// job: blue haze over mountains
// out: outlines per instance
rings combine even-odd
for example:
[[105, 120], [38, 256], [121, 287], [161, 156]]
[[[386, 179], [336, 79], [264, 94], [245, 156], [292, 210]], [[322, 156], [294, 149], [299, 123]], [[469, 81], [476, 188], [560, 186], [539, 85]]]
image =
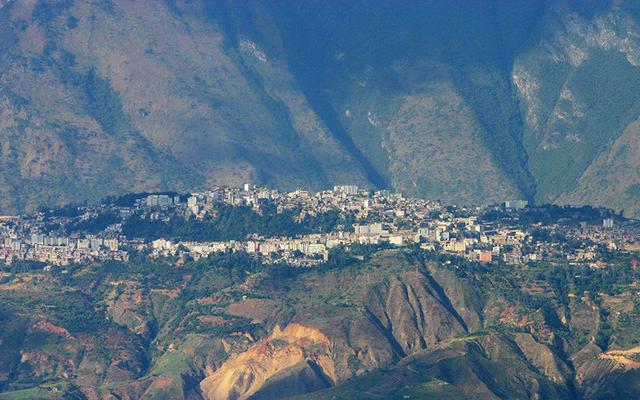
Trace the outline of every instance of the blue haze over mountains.
[[134, 191], [199, 189], [216, 184], [239, 184], [246, 181], [288, 189], [299, 187], [318, 189], [342, 183], [389, 188], [406, 193], [456, 203], [489, 203], [519, 197], [535, 202], [605, 205], [635, 217], [640, 211], [640, 12], [637, 1], [570, 1], [195, 1], [131, 2], [126, 1], [14, 0], [1, 2], [0, 15], [0, 211], [8, 213]]

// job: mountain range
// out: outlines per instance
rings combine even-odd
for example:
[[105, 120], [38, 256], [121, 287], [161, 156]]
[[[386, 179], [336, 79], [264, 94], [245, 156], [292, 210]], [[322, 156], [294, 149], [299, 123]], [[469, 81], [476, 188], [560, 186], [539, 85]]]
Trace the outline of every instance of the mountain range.
[[0, 212], [9, 213], [72, 202], [95, 201], [107, 195], [138, 191], [198, 189], [217, 184], [258, 183], [287, 189], [301, 187], [313, 190], [346, 183], [394, 190], [458, 204], [489, 203], [518, 198], [538, 203], [589, 204], [609, 207], [633, 217], [640, 214], [640, 6], [634, 1], [469, 0], [453, 1], [281, 1], [169, 0], [150, 2], [115, 0], [3, 0], [0, 9]]

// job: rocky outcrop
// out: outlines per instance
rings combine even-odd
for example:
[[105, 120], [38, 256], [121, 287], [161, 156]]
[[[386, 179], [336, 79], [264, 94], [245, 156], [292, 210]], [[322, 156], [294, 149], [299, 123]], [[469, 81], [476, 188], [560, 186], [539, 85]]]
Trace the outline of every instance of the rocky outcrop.
[[586, 13], [563, 4], [550, 8], [543, 19], [540, 39], [516, 57], [512, 74], [512, 80], [522, 104], [524, 141], [529, 158], [528, 163], [537, 182], [537, 201], [542, 202], [557, 202], [563, 204], [590, 204], [626, 210], [628, 215], [637, 215], [638, 162], [636, 149], [640, 146], [637, 133], [637, 94], [640, 84], [637, 78], [640, 71], [640, 42], [637, 32], [640, 26], [637, 19], [624, 2], [607, 7], [601, 7]]
[[388, 398], [391, 393], [400, 398], [450, 398], [481, 399], [517, 398], [538, 399], [562, 399], [570, 396], [570, 390], [561, 382], [554, 383], [530, 364], [508, 336], [500, 335], [482, 335], [473, 338], [459, 339], [444, 342], [429, 351], [422, 351], [404, 359], [393, 368], [385, 371], [380, 371], [354, 379], [344, 384], [318, 394], [314, 398], [326, 399], [359, 397], [364, 398]]
[[373, 324], [383, 332], [388, 339], [390, 345], [401, 358], [419, 350], [429, 348], [441, 341], [467, 332], [467, 327], [465, 322], [452, 305], [450, 301], [435, 282], [429, 280], [427, 276], [419, 272], [409, 272], [398, 276], [393, 276], [386, 282], [372, 289], [364, 306], [366, 312]]
[[247, 350], [233, 357], [226, 362], [217, 370], [203, 380], [200, 385], [205, 397], [210, 400], [247, 399], [255, 395], [264, 397], [273, 392], [293, 395], [330, 386], [335, 382], [335, 374], [331, 358], [331, 343], [327, 337], [317, 329], [296, 324], [290, 324], [283, 330], [276, 326], [272, 334]]
[[528, 363], [532, 365], [541, 373], [556, 384], [567, 385], [571, 374], [570, 368], [548, 347], [536, 341], [532, 335], [529, 334], [517, 333], [513, 336], [515, 341]]

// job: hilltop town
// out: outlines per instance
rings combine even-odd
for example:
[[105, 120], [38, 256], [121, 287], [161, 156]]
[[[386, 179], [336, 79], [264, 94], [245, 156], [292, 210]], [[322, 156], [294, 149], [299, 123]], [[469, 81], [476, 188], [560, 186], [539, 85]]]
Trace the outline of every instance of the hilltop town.
[[[179, 260], [200, 258], [216, 252], [246, 252], [266, 264], [283, 263], [295, 266], [313, 266], [327, 262], [335, 250], [348, 251], [354, 246], [395, 247], [416, 246], [427, 251], [453, 255], [484, 263], [498, 262], [515, 265], [533, 262], [554, 265], [566, 262], [604, 268], [622, 255], [640, 252], [640, 224], [604, 209], [549, 206], [531, 207], [523, 200], [509, 200], [499, 205], [472, 207], [459, 207], [421, 199], [409, 198], [386, 190], [372, 191], [352, 185], [336, 186], [331, 190], [314, 193], [303, 190], [285, 192], [246, 184], [241, 188], [217, 187], [208, 191], [183, 195], [175, 193], [138, 194], [106, 199], [97, 205], [70, 206], [53, 210], [43, 210], [33, 215], [2, 217], [0, 221], [0, 259], [8, 264], [18, 261], [36, 261], [46, 264], [44, 268], [110, 260], [126, 262], [132, 252], [141, 252], [152, 257], [175, 257]], [[219, 227], [235, 225], [232, 232]]]
[[[442, 398], [438, 392], [416, 396], [412, 385], [454, 375], [443, 387], [472, 392], [483, 380], [498, 377], [504, 388], [521, 387], [522, 398], [545, 398], [535, 393], [559, 393], [548, 398], [584, 398], [571, 393], [609, 393], [611, 381], [624, 391], [637, 380], [640, 336], [640, 224], [608, 209], [587, 207], [533, 206], [520, 199], [494, 205], [456, 206], [348, 185], [314, 193], [301, 190], [286, 192], [249, 185], [241, 187], [219, 187], [199, 193], [141, 193], [103, 199], [99, 204], [43, 209], [35, 214], [1, 218], [0, 235], [0, 398], [137, 398], [142, 386], [146, 397], [189, 398], [230, 398], [245, 390], [269, 393], [275, 381], [277, 393], [325, 389], [326, 398], [352, 398], [350, 385], [374, 387], [380, 382], [398, 382], [409, 389], [391, 389], [404, 398]], [[385, 386], [374, 398], [395, 398]], [[611, 398], [637, 398], [634, 393]], [[248, 390], [245, 382], [258, 382]], [[320, 375], [307, 369], [312, 364]]]

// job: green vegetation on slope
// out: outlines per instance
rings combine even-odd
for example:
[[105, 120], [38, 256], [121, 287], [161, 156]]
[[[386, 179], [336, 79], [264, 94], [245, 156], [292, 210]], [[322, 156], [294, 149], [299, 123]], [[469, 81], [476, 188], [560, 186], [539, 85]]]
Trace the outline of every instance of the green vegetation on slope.
[[245, 206], [236, 207], [221, 205], [216, 208], [216, 217], [208, 217], [202, 220], [176, 217], [167, 222], [156, 220], [144, 219], [137, 215], [132, 216], [123, 224], [123, 233], [130, 238], [143, 238], [150, 240], [161, 238], [185, 241], [209, 241], [240, 240], [246, 238], [250, 234], [256, 234], [264, 236], [293, 236], [317, 232], [330, 232], [339, 227], [345, 230], [351, 229], [353, 218], [342, 218], [339, 211], [331, 211], [312, 216], [306, 216], [300, 221], [296, 220], [298, 214], [297, 210], [287, 210], [278, 213], [275, 209], [266, 207], [261, 214], [257, 214], [251, 207]]
[[[639, 271], [631, 268], [629, 260], [620, 260], [605, 270], [567, 265], [549, 266], [533, 264], [522, 267], [478, 263], [417, 250], [395, 250], [356, 246], [347, 253], [335, 248], [328, 264], [315, 268], [294, 268], [284, 265], [266, 266], [244, 253], [214, 254], [198, 260], [151, 259], [142, 254], [133, 254], [128, 263], [108, 262], [43, 272], [41, 264], [29, 268], [1, 267], [0, 294], [0, 390], [8, 395], [36, 395], [58, 381], [61, 392], [84, 393], [94, 390], [119, 396], [141, 397], [140, 387], [170, 387], [175, 396], [184, 396], [200, 382], [207, 368], [221, 363], [268, 335], [276, 324], [296, 323], [316, 328], [328, 335], [336, 349], [335, 368], [343, 386], [309, 396], [318, 398], [359, 393], [363, 396], [401, 397], [408, 394], [464, 396], [516, 394], [525, 398], [540, 392], [551, 398], [583, 398], [587, 390], [620, 390], [615, 379], [626, 379], [623, 371], [613, 370], [599, 383], [591, 383], [592, 375], [570, 384], [581, 366], [598, 365], [600, 351], [631, 348], [639, 343], [636, 323], [640, 302], [635, 289], [640, 279]], [[599, 350], [590, 357], [583, 352], [597, 345]], [[363, 377], [348, 381], [357, 371]], [[399, 361], [398, 352], [409, 357]]]

